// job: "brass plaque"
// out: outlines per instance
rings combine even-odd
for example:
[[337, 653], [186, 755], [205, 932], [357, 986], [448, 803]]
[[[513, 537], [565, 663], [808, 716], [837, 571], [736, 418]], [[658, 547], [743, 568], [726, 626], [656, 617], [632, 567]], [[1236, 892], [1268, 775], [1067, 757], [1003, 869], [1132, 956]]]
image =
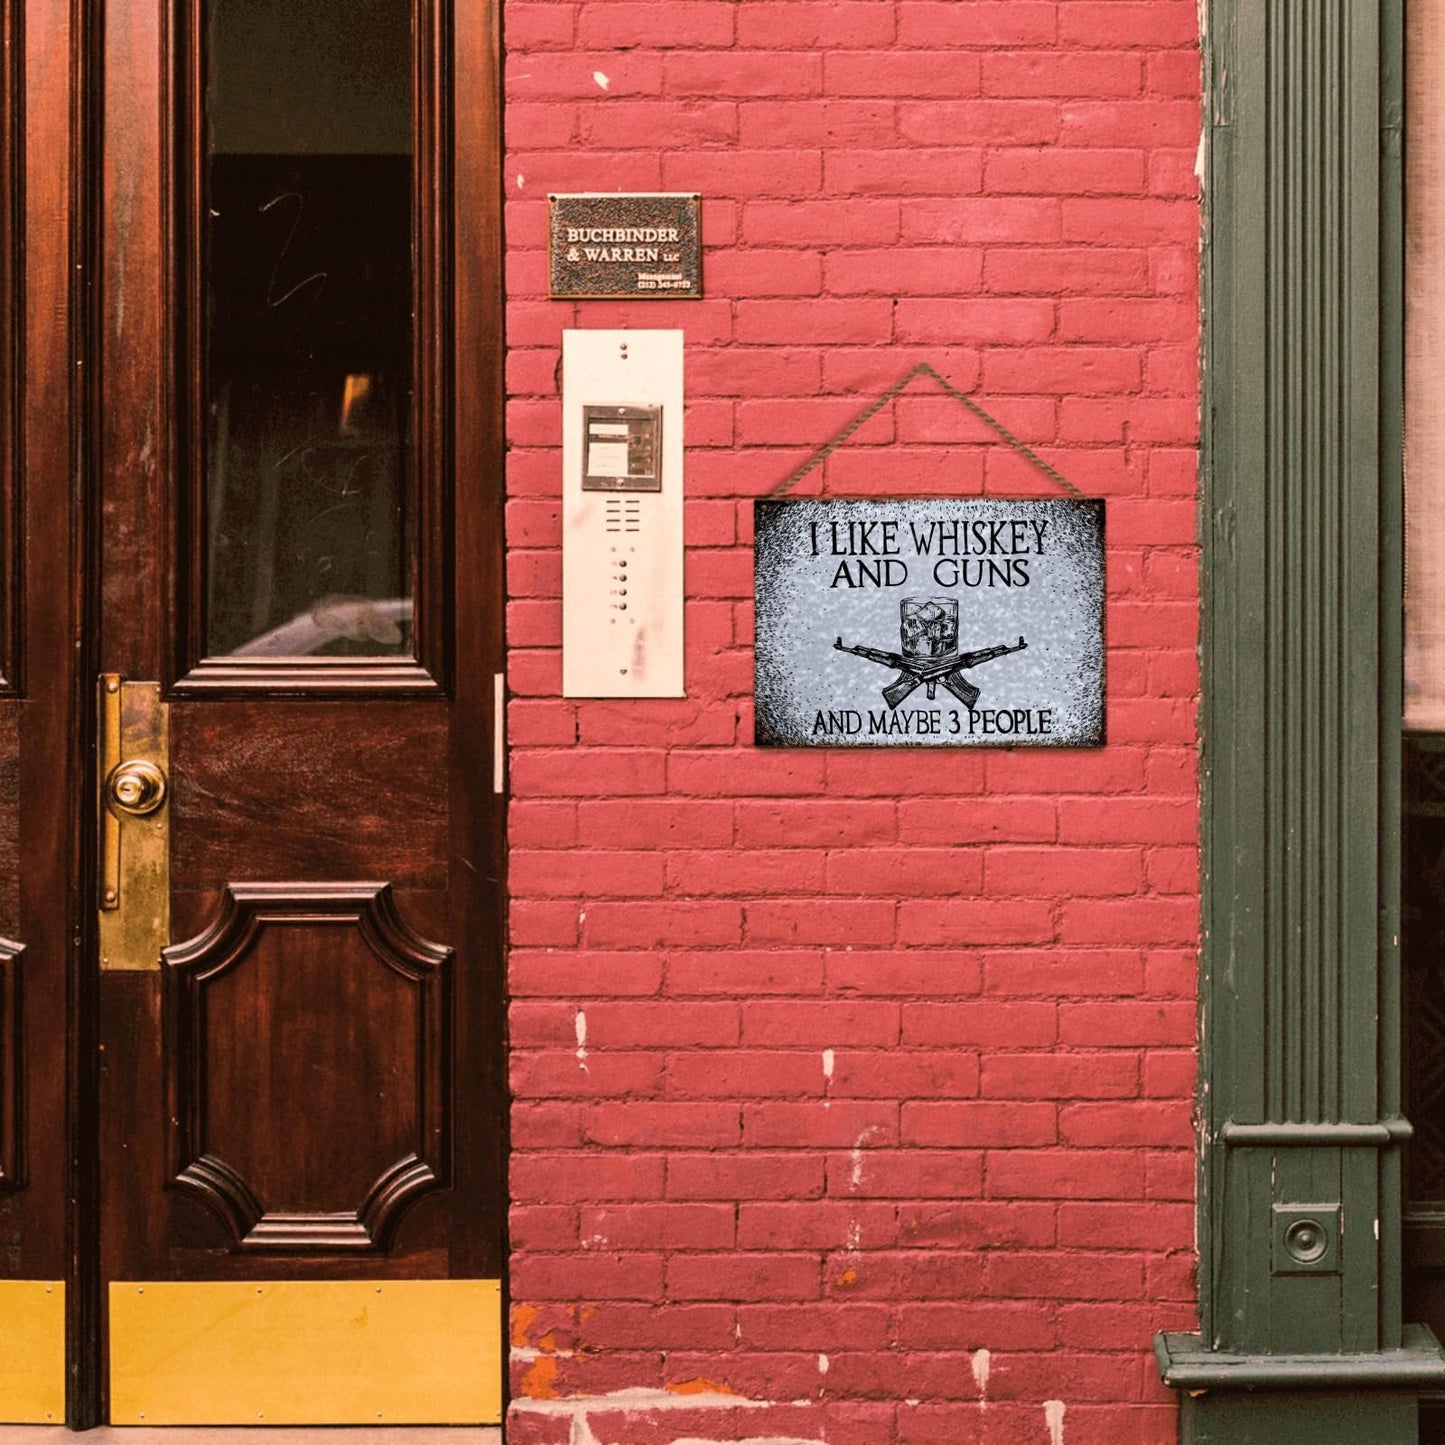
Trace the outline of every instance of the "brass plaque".
[[62, 1281], [0, 1280], [0, 1421], [8, 1423], [62, 1423], [65, 1413], [65, 1287]]
[[644, 194], [580, 193], [549, 195], [550, 235], [550, 295], [556, 299], [594, 299], [628, 297], [645, 299], [696, 298], [702, 297], [700, 217], [700, 195], [683, 193]]
[[492, 1424], [501, 1417], [502, 1329], [500, 1282], [495, 1280], [112, 1282], [109, 1288], [110, 1323], [111, 1421], [118, 1425]]

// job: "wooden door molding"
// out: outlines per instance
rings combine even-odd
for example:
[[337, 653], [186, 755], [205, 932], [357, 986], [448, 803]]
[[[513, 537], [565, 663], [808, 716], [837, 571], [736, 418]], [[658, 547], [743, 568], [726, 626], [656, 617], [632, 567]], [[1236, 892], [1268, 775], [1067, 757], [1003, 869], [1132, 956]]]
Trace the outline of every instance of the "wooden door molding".
[[23, 1028], [21, 963], [24, 946], [0, 937], [0, 1190], [14, 1190], [24, 1185]]
[[21, 492], [24, 391], [23, 319], [25, 310], [23, 225], [23, 99], [24, 59], [20, 3], [0, 3], [0, 142], [0, 697], [20, 694], [22, 557], [20, 551]]
[[[387, 883], [227, 884], [218, 916], [204, 933], [163, 950], [172, 1179], [194, 1194], [223, 1221], [239, 1250], [298, 1254], [386, 1250], [409, 1204], [450, 1182], [452, 1145], [452, 949], [424, 940], [404, 922]], [[363, 1019], [382, 1035], [358, 1039], [272, 1039], [268, 1006], [287, 974], [304, 974], [300, 987], [323, 985], [339, 996], [338, 972], [350, 974], [349, 987], [365, 995], [341, 1021]], [[307, 1177], [319, 1159], [370, 1187], [294, 1207], [317, 1186]], [[403, 1048], [409, 1032], [410, 1072], [379, 1074], [376, 1069], [388, 1041]], [[338, 1157], [349, 1124], [360, 1125], [372, 1159]], [[276, 1087], [290, 1078], [294, 1091], [277, 1099]], [[269, 1189], [256, 1178], [258, 1168], [268, 1176]], [[224, 1129], [235, 1143], [230, 1147], [217, 1134]]]

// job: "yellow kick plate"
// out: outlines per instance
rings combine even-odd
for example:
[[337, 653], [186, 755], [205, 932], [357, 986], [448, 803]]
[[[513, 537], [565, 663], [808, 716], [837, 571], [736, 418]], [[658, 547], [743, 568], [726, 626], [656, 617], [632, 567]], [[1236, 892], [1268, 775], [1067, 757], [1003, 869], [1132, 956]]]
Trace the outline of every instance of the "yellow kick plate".
[[0, 1421], [18, 1423], [61, 1423], [65, 1414], [65, 1295], [64, 1282], [4, 1280], [0, 1282], [0, 1372]]
[[502, 1344], [500, 1284], [497, 1280], [399, 1281], [172, 1282], [112, 1282], [109, 1288], [112, 1424], [487, 1424], [501, 1420]]

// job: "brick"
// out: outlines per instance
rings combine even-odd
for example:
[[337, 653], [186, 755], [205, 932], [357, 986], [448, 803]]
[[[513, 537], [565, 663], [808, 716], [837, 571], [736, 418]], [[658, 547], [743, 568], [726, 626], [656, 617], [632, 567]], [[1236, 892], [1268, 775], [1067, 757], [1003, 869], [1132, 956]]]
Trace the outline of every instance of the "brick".
[[1059, 40], [1062, 46], [1084, 46], [1098, 43], [1105, 36], [1111, 45], [1122, 46], [1135, 45], [1152, 49], [1174, 46], [1195, 48], [1199, 42], [1199, 12], [1190, 0], [1110, 0], [1064, 0], [1059, 6]]
[[749, 903], [745, 909], [744, 941], [751, 946], [767, 945], [886, 944], [894, 941], [896, 905], [891, 902], [830, 899], [825, 903], [778, 900]]
[[748, 1104], [743, 1107], [743, 1143], [748, 1146], [768, 1148], [845, 1147], [866, 1131], [875, 1143], [891, 1145], [898, 1143], [898, 1104], [885, 1101], [815, 1100], [810, 1102], [769, 1102], [761, 1104]]
[[[899, 235], [899, 202], [891, 199], [847, 200], [832, 199], [804, 201], [755, 201], [744, 206], [743, 237], [751, 245], [817, 246], [834, 244], [853, 245], [879, 245], [895, 241]], [[768, 338], [772, 345], [798, 345], [805, 337]]]
[[1134, 96], [1142, 90], [1143, 64], [1140, 57], [1123, 52], [1072, 49], [1032, 53], [990, 52], [983, 57], [982, 88], [986, 95], [1016, 97], [1056, 96], [1073, 98], [1089, 96]]
[[635, 1097], [656, 1092], [661, 1085], [662, 1061], [656, 1057], [640, 1053], [603, 1054], [578, 1058], [576, 1051], [547, 1051], [531, 1052], [515, 1050], [509, 1055], [509, 1082], [514, 1095], [525, 1099], [592, 1097]]
[[885, 301], [869, 299], [800, 302], [777, 300], [744, 300], [737, 303], [736, 336], [741, 343], [862, 343], [888, 341], [892, 334], [892, 306]]
[[583, 1142], [605, 1146], [735, 1146], [740, 1140], [739, 1109], [732, 1104], [651, 1100], [613, 1101], [589, 1108], [583, 1117]]
[[906, 1245], [929, 1248], [938, 1244], [976, 1249], [1010, 1246], [1031, 1248], [1052, 1245], [1055, 1241], [1055, 1204], [1050, 1203], [988, 1201], [984, 1202], [919, 1202], [903, 1205], [899, 1213], [900, 1238]]
[[974, 1301], [962, 1301], [945, 1304], [905, 1304], [899, 1313], [897, 1336], [899, 1345], [906, 1349], [987, 1348], [992, 1352], [1050, 1348], [1055, 1343], [1055, 1331], [1049, 1316], [1031, 1303]]
[[1115, 246], [1059, 248], [1031, 247], [1027, 249], [997, 248], [985, 252], [984, 274], [986, 290], [1003, 294], [1092, 295], [1126, 296], [1144, 291], [1148, 284], [1148, 254], [1145, 250]]
[[[1163, 146], [1185, 147], [1197, 143], [1200, 127], [1200, 107], [1196, 100], [1169, 100], [1148, 98], [1137, 100], [1068, 100], [1062, 106], [1059, 139], [1062, 144], [1090, 146], [1140, 146], [1151, 149]], [[1138, 238], [1131, 238], [1131, 244], [1138, 244]]]
[[663, 1284], [663, 1258], [655, 1254], [589, 1255], [574, 1251], [556, 1255], [525, 1253], [513, 1258], [510, 1273], [510, 1286], [515, 1299], [574, 1299], [588, 1301], [607, 1299], [651, 1300], [659, 1297]]
[[892, 802], [826, 801], [796, 801], [742, 802], [736, 805], [736, 841], [740, 847], [758, 848], [857, 846], [893, 841], [896, 833], [896, 807]]
[[582, 4], [578, 14], [577, 40], [580, 45], [602, 48], [663, 47], [679, 49], [728, 45], [733, 40], [735, 6], [723, 0], [692, 0], [687, 6], [665, 3], [637, 3], [633, 0], [609, 0], [605, 3]]
[[669, 1095], [729, 1099], [818, 1097], [825, 1081], [818, 1050], [730, 1049], [726, 1051], [693, 1051], [666, 1055], [666, 1087]]
[[965, 5], [929, 0], [906, 0], [898, 6], [898, 38], [901, 45], [927, 49], [948, 49], [977, 46], [989, 48], [1053, 44], [1057, 33], [1056, 6], [1051, 3], [1005, 3], [1001, 0]]
[[696, 190], [723, 196], [737, 196], [747, 200], [757, 195], [790, 197], [817, 193], [822, 187], [823, 165], [821, 156], [815, 152], [787, 150], [714, 150], [697, 149], [664, 155], [662, 159], [662, 185], [669, 190]]
[[539, 1156], [513, 1155], [509, 1165], [510, 1188], [513, 1199], [608, 1200], [632, 1201], [662, 1196], [665, 1166], [663, 1155], [636, 1153], [610, 1155], [574, 1153]]
[[1048, 340], [1053, 335], [1055, 306], [1052, 301], [1041, 299], [900, 300], [895, 321], [899, 340], [931, 342], [961, 339], [970, 344], [1023, 344]]
[[1033, 195], [1045, 193], [1075, 195], [1139, 193], [1146, 183], [1145, 153], [1140, 150], [1050, 146], [1030, 149], [1000, 149], [989, 154], [985, 175], [985, 188], [989, 193]]
[[[737, 1312], [740, 1342], [752, 1347], [790, 1347], [831, 1351], [854, 1349], [877, 1350], [886, 1348], [890, 1338], [888, 1309], [862, 1301], [850, 1301], [841, 1304], [821, 1301], [803, 1306], [791, 1304], [744, 1304]], [[739, 1228], [747, 1231], [750, 1212], [757, 1206], [744, 1206], [740, 1213]], [[805, 1212], [808, 1219], [819, 1217], [820, 1206], [809, 1206]], [[855, 1214], [867, 1215], [867, 1209], [854, 1205], [848, 1208]]]
[[[863, 100], [753, 99], [741, 103], [738, 108], [739, 139], [742, 145], [832, 147], [849, 146], [887, 146], [898, 139], [894, 105], [887, 101]], [[771, 9], [776, 13], [776, 7], [742, 7], [739, 18]], [[789, 9], [797, 11], [806, 0], [794, 0]]]
[[1137, 1203], [1065, 1202], [1058, 1208], [1059, 1244], [1070, 1247], [1165, 1251], [1193, 1249], [1194, 1213], [1186, 1206], [1163, 1204], [1141, 1205]]
[[910, 247], [906, 267], [899, 267], [897, 252], [884, 249], [851, 249], [832, 252], [824, 258], [824, 280], [831, 295], [954, 296], [979, 291], [982, 279], [983, 251], [958, 247], [938, 248]]
[[[807, 251], [778, 249], [771, 251], [752, 248], [721, 253], [707, 259], [708, 284], [724, 294], [735, 297], [774, 297], [817, 296], [822, 290], [822, 258]], [[689, 445], [697, 444], [689, 428]]]
[[983, 1156], [979, 1151], [951, 1150], [886, 1150], [869, 1147], [867, 1139], [858, 1141], [851, 1152], [827, 1156], [828, 1194], [838, 1197], [897, 1199], [955, 1199], [982, 1194]]
[[835, 1051], [834, 1071], [827, 1090], [832, 1097], [941, 1099], [974, 1097], [979, 1092], [979, 1055], [948, 1050], [891, 1050], [884, 1051]]
[[736, 140], [738, 125], [736, 104], [722, 101], [674, 101], [622, 98], [603, 106], [583, 106], [577, 112], [578, 141], [582, 146], [612, 149], [639, 147], [655, 150], [659, 133], [665, 131], [678, 145], [730, 144]]
[[1139, 1094], [1139, 1061], [1135, 1054], [1113, 1050], [1096, 1053], [1071, 1052], [1066, 1053], [990, 1054], [981, 1061], [980, 1092], [987, 1097], [1028, 1099], [1131, 1098]]
[[1113, 1047], [1191, 1045], [1195, 1034], [1195, 1008], [1190, 1001], [1170, 1002], [1134, 1001], [1073, 1003], [1060, 1010], [1060, 1038], [1063, 1043]]
[[513, 53], [523, 52], [546, 48], [569, 48], [574, 45], [576, 32], [576, 11], [573, 5], [550, 3], [525, 3], [521, 0], [510, 0], [507, 9], [508, 50]]
[[556, 852], [514, 848], [509, 856], [508, 873], [510, 886], [520, 893], [534, 897], [555, 896], [609, 896], [616, 897], [656, 895], [663, 891], [664, 861], [658, 854], [616, 851], [590, 853], [574, 849], [561, 858]]
[[960, 893], [975, 894], [980, 891], [984, 876], [984, 862], [980, 852], [962, 849], [890, 848], [875, 847], [864, 850], [849, 850], [829, 853], [826, 863], [826, 887], [830, 892], [849, 895], [920, 896], [952, 896]]
[[918, 1101], [904, 1103], [902, 1111], [902, 1139], [905, 1144], [967, 1148], [1033, 1146], [1054, 1143], [1060, 1134], [1054, 1106], [1047, 1103], [968, 1101]]
[[824, 86], [829, 95], [873, 97], [881, 96], [949, 98], [979, 93], [981, 66], [977, 56], [957, 52], [949, 54], [946, 63], [941, 63], [937, 55], [927, 51], [915, 52], [902, 51], [840, 52], [825, 55]]
[[753, 1151], [705, 1154], [674, 1152], [668, 1157], [666, 1195], [673, 1199], [733, 1200], [766, 1199], [806, 1199], [820, 1196], [823, 1191], [824, 1167], [821, 1155], [785, 1151], [766, 1153]]
[[872, 996], [964, 996], [979, 992], [982, 971], [979, 957], [974, 954], [941, 949], [909, 949], [893, 952], [849, 949], [845, 951], [832, 951], [827, 956], [826, 972], [830, 988], [839, 993]]
[[824, 162], [824, 184], [829, 193], [848, 195], [958, 195], [979, 192], [983, 187], [983, 158], [980, 150], [937, 147], [928, 149], [869, 149], [854, 147], [828, 152]]
[[[663, 975], [663, 960], [653, 953], [571, 949], [562, 951], [513, 947], [509, 957], [509, 985], [513, 996], [554, 997], [570, 984], [577, 999], [616, 997], [647, 997], [660, 992]], [[575, 904], [567, 910], [575, 928], [577, 912]]]
[[967, 197], [952, 199], [911, 199], [900, 203], [901, 236], [905, 243], [983, 245], [994, 243], [1039, 243], [1059, 240], [1061, 221], [1060, 202], [1051, 198]]
[[999, 145], [1046, 145], [1057, 139], [1060, 127], [1059, 105], [1051, 101], [988, 100], [978, 99], [957, 101], [941, 100], [923, 104], [904, 101], [897, 108], [899, 134], [905, 140], [922, 144], [954, 143], [962, 136], [976, 143]]
[[673, 1256], [668, 1262], [667, 1287], [670, 1297], [680, 1299], [713, 1299], [730, 1300], [813, 1299], [821, 1293], [819, 1261], [815, 1255], [774, 1253]]
[[954, 802], [940, 802], [930, 798], [900, 800], [897, 811], [899, 841], [910, 844], [924, 844], [988, 842], [1045, 842], [1054, 840], [1057, 825], [1055, 805], [1052, 799], [1035, 799], [1015, 796], [1005, 798], [979, 798], [961, 808]]
[[1198, 208], [1191, 202], [1150, 198], [1115, 197], [1106, 199], [1071, 198], [1062, 201], [1061, 236], [1066, 241], [1108, 244], [1117, 237], [1127, 237], [1132, 245], [1182, 242], [1198, 238]]
[[1198, 901], [1193, 898], [1168, 898], [1147, 897], [1125, 900], [1067, 900], [1062, 904], [1059, 937], [1065, 943], [1135, 944], [1152, 943], [1159, 944], [1190, 943], [1198, 938], [1200, 925]]
[[608, 1207], [583, 1207], [579, 1215], [579, 1233], [589, 1249], [629, 1251], [638, 1249], [701, 1250], [733, 1247], [736, 1237], [734, 1210], [728, 1205], [700, 1203], [627, 1203]]
[[996, 897], [1030, 897], [1116, 895], [1140, 893], [1144, 882], [1143, 854], [1140, 848], [1056, 847], [1046, 848], [990, 847], [984, 861], [984, 889]]
[[1140, 352], [1120, 347], [1080, 346], [1033, 347], [1025, 351], [1000, 351], [985, 357], [984, 374], [986, 386], [1003, 392], [1048, 393], [1084, 395], [1136, 390], [1143, 379]]
[[836, 1001], [769, 1000], [742, 1002], [742, 1039], [745, 1044], [787, 1045], [824, 1048], [854, 1045], [893, 1046], [899, 1038], [899, 1012], [896, 1004], [878, 1001]]
[[676, 996], [719, 994], [729, 997], [780, 994], [814, 993], [821, 987], [824, 972], [823, 953], [819, 950], [768, 949], [752, 952], [728, 949], [721, 951], [674, 953], [667, 962], [667, 993]]
[[757, 96], [771, 98], [781, 95], [803, 96], [820, 94], [823, 82], [823, 57], [815, 54], [797, 54], [744, 51], [713, 52], [680, 50], [669, 52], [664, 58], [666, 93], [673, 96], [732, 97]]
[[898, 913], [899, 941], [912, 944], [935, 945], [939, 944], [972, 945], [1052, 941], [1056, 935], [1052, 904], [1045, 901], [917, 900], [900, 903]]
[[1044, 1002], [987, 1002], [971, 1000], [957, 1003], [904, 1003], [901, 1013], [902, 1041], [905, 1046], [928, 1045], [967, 1045], [986, 1046], [991, 1049], [1044, 1046], [1055, 1042], [1058, 1027], [1057, 1012], [1053, 1004]]
[[718, 894], [750, 897], [767, 894], [799, 895], [816, 892], [823, 886], [825, 859], [816, 853], [800, 850], [722, 850], [669, 852], [666, 862], [668, 891], [676, 894], [695, 896]]
[[586, 1011], [588, 1048], [654, 1048], [680, 1044], [698, 1047], [730, 1045], [738, 1041], [739, 1020], [738, 1005], [733, 1002], [668, 1001], [646, 1003], [637, 1001], [617, 1002], [604, 1001], [588, 1004]]
[[733, 830], [733, 805], [724, 801], [630, 799], [624, 802], [609, 800], [585, 801], [576, 806], [577, 838], [587, 845], [625, 848], [653, 848], [723, 846], [731, 841]]
[[1055, 1147], [1043, 1150], [998, 1150], [988, 1155], [987, 1184], [989, 1198], [1100, 1199], [1133, 1199], [1142, 1193], [1145, 1160], [1137, 1150], [1078, 1150]]
[[1094, 995], [1114, 996], [1133, 994], [1143, 990], [1145, 975], [1144, 955], [1138, 950], [1109, 950], [1094, 948], [1067, 951], [1056, 947], [1040, 950], [990, 950], [985, 963], [983, 993], [992, 996], [1065, 998]]
[[735, 943], [741, 938], [742, 910], [736, 902], [670, 900], [654, 902], [595, 902], [587, 904], [580, 913], [583, 937], [589, 947], [628, 947], [637, 949]]
[[895, 35], [895, 18], [890, 5], [846, 0], [841, 3], [818, 3], [814, 0], [790, 0], [786, 5], [747, 5], [738, 7], [738, 41], [740, 45], [765, 49], [850, 48], [891, 42]]
[[1110, 1147], [1128, 1144], [1187, 1147], [1194, 1139], [1189, 1106], [1183, 1101], [1159, 1102], [1136, 1101], [1127, 1103], [1080, 1103], [1067, 1105], [1060, 1111], [1059, 1124], [1062, 1141], [1073, 1145]]

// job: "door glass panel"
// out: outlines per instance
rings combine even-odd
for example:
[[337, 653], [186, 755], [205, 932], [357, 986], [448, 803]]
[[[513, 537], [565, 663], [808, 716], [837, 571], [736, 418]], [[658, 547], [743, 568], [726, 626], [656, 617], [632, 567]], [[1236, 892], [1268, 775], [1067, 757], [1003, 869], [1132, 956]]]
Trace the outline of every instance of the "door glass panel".
[[333, 656], [411, 655], [413, 558], [410, 443], [413, 383], [412, 38], [409, 0], [206, 0], [202, 277], [205, 455], [206, 652], [210, 655]]

